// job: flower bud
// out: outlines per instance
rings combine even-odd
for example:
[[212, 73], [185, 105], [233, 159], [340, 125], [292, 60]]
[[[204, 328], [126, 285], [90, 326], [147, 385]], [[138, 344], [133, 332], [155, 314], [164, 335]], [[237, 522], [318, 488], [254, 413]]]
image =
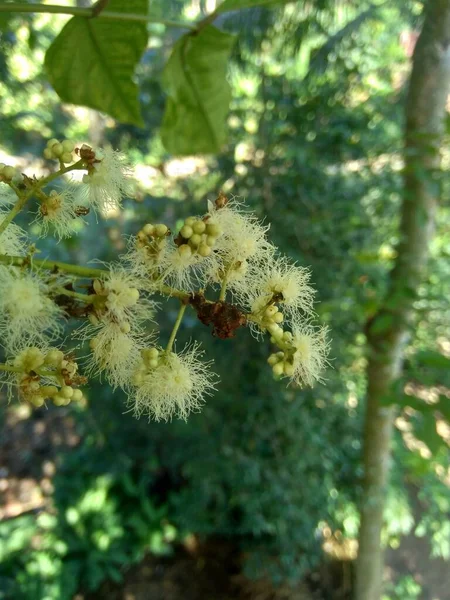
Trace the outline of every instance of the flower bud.
[[72, 154], [69, 152], [64, 152], [61, 157], [62, 162], [64, 163], [68, 163], [72, 162], [73, 158]]
[[62, 351], [55, 349], [49, 351], [46, 355], [44, 360], [45, 364], [53, 366], [59, 366], [64, 357], [64, 355]]
[[61, 144], [65, 153], [69, 153], [73, 152], [75, 146], [73, 142], [69, 140], [63, 140]]
[[181, 229], [180, 232], [181, 236], [186, 239], [189, 239], [193, 234], [194, 233], [192, 227], [188, 225], [184, 225]]
[[147, 236], [151, 236], [154, 234], [155, 230], [155, 226], [152, 224], [147, 224], [143, 227], [143, 231]]
[[71, 399], [73, 395], [74, 391], [72, 387], [68, 386], [63, 386], [60, 391], [61, 396], [66, 399]]
[[30, 400], [32, 404], [36, 407], [40, 407], [43, 406], [45, 400], [43, 396], [39, 395], [34, 395]]
[[221, 227], [217, 224], [213, 223], [209, 223], [207, 224], [206, 225], [206, 231], [207, 235], [216, 238], [222, 233]]
[[178, 252], [182, 257], [187, 259], [188, 258], [192, 255], [192, 251], [189, 245], [185, 244], [184, 244], [180, 246], [179, 245]]
[[206, 227], [206, 225], [203, 221], [199, 220], [192, 225], [193, 232], [197, 234], [201, 234], [205, 231]]
[[166, 225], [162, 224], [159, 224], [155, 226], [155, 235], [158, 237], [164, 237], [168, 232], [168, 228]]
[[83, 398], [83, 394], [81, 390], [79, 389], [73, 389], [73, 393], [72, 398], [73, 401], [79, 401]]
[[212, 250], [209, 246], [203, 243], [199, 245], [198, 252], [202, 257], [207, 257], [211, 254]]
[[202, 239], [201, 235], [195, 233], [190, 237], [189, 241], [189, 244], [194, 247], [198, 247], [202, 240]]
[[3, 177], [7, 180], [11, 180], [14, 176], [16, 174], [16, 170], [14, 167], [10, 166], [5, 166], [2, 171], [2, 173]]
[[283, 363], [279, 362], [280, 363], [275, 364], [272, 368], [274, 375], [279, 376], [283, 375], [284, 371], [284, 367]]
[[55, 157], [60, 157], [64, 152], [62, 145], [59, 143], [55, 143], [51, 148], [52, 152]]

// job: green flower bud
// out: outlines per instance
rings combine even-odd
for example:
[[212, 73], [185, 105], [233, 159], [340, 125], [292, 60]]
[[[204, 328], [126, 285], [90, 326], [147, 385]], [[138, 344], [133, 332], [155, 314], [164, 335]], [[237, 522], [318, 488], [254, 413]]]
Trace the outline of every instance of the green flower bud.
[[47, 147], [51, 148], [54, 145], [59, 143], [59, 141], [57, 139], [53, 138], [47, 142]]
[[155, 226], [152, 224], [147, 224], [143, 227], [143, 231], [147, 236], [151, 236], [154, 234], [155, 230]]
[[188, 258], [192, 255], [192, 251], [189, 245], [185, 244], [179, 246], [178, 249], [179, 254], [184, 258]]
[[201, 235], [197, 234], [194, 233], [190, 238], [189, 240], [189, 244], [194, 247], [195, 247], [199, 246], [202, 240], [202, 239]]
[[267, 360], [267, 361], [270, 366], [274, 366], [275, 364], [279, 362], [279, 361], [276, 355], [275, 354], [271, 354]]
[[192, 226], [194, 233], [198, 234], [202, 234], [205, 230], [206, 229], [206, 225], [203, 221], [199, 220], [192, 225]]
[[197, 219], [194, 217], [187, 217], [189, 218], [185, 219], [185, 225], [191, 226], [195, 223]]
[[53, 154], [50, 148], [45, 148], [43, 152], [43, 155], [45, 159], [49, 160], [53, 158]]
[[56, 157], [60, 157], [64, 152], [62, 145], [63, 144], [58, 143], [53, 145], [52, 145], [51, 149], [54, 156]]
[[64, 357], [64, 355], [62, 351], [55, 349], [49, 351], [46, 355], [44, 360], [45, 364], [55, 366], [59, 366]]
[[284, 319], [284, 317], [282, 313], [281, 312], [277, 312], [277, 313], [273, 315], [273, 321], [278, 324], [282, 323]]
[[219, 236], [222, 232], [221, 228], [218, 224], [212, 223], [207, 223], [206, 226], [206, 232], [209, 236], [213, 236], [215, 238]]
[[278, 311], [278, 307], [271, 305], [273, 306], [268, 306], [265, 310], [265, 315], [266, 317], [271, 318], [275, 316], [275, 315]]
[[209, 235], [206, 238], [206, 244], [211, 247], [212, 247], [216, 244], [217, 238], [213, 236]]
[[6, 166], [3, 168], [2, 175], [3, 175], [5, 179], [9, 180], [13, 178], [16, 173], [16, 169], [14, 167], [10, 166]]
[[69, 152], [64, 152], [61, 157], [62, 162], [64, 163], [68, 163], [72, 162], [73, 158], [71, 153]]
[[166, 225], [162, 224], [159, 224], [155, 226], [155, 235], [158, 237], [165, 237], [168, 232], [168, 228]]
[[198, 252], [202, 257], [207, 257], [211, 254], [212, 250], [209, 246], [203, 243], [199, 245]]
[[188, 225], [184, 225], [181, 229], [180, 232], [182, 237], [186, 239], [188, 239], [193, 235], [193, 231], [192, 227]]
[[275, 324], [271, 324], [267, 326], [267, 328], [270, 334], [277, 340], [282, 339], [283, 334], [283, 330], [282, 329], [279, 325]]
[[53, 401], [56, 406], [63, 406], [65, 403], [66, 399], [62, 396], [59, 394], [55, 394], [57, 395], [53, 396]]
[[73, 395], [74, 391], [72, 387], [68, 386], [62, 386], [60, 392], [61, 396], [66, 399], [71, 399]]
[[283, 375], [284, 371], [284, 366], [282, 362], [275, 364], [272, 368], [274, 375], [279, 376]]
[[148, 356], [153, 359], [158, 358], [159, 354], [159, 350], [156, 348], [151, 348], [146, 352], [148, 352]]
[[290, 363], [286, 363], [288, 362], [284, 363], [284, 372], [288, 377], [292, 377], [294, 374], [294, 366]]
[[42, 386], [40, 389], [41, 394], [46, 398], [50, 398], [54, 396], [58, 392], [58, 388], [56, 386], [50, 385], [48, 386]]
[[43, 406], [45, 400], [43, 396], [39, 395], [36, 395], [31, 398], [31, 402], [35, 407], [39, 407]]
[[69, 140], [63, 140], [61, 144], [65, 153], [70, 153], [74, 150], [75, 146], [73, 142]]
[[83, 398], [83, 394], [81, 390], [79, 389], [74, 389], [73, 391], [72, 400], [75, 401], [79, 401]]

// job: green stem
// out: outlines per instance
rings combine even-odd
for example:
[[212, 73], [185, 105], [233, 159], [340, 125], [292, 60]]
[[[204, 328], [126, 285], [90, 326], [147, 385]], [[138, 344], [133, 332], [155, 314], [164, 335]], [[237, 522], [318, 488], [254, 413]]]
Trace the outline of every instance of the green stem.
[[13, 366], [0, 363], [0, 371], [3, 371], [15, 373], [20, 373], [24, 371], [18, 367], [13, 367]]
[[[19, 214], [33, 194], [52, 181], [58, 178], [62, 175], [73, 170], [84, 169], [84, 160], [80, 160], [73, 164], [57, 171], [57, 172], [50, 175], [39, 180], [25, 192], [19, 196], [17, 201], [10, 211], [0, 224], [0, 236], [17, 215]], [[0, 5], [0, 13], [2, 7]]]
[[58, 287], [53, 290], [59, 295], [64, 295], [78, 300], [89, 304], [93, 302], [96, 294], [88, 295], [72, 291], [62, 287]]
[[233, 263], [231, 263], [226, 270], [224, 276], [222, 283], [219, 297], [219, 301], [225, 301], [227, 287], [229, 275], [233, 267]]
[[[33, 258], [33, 266], [56, 272], [61, 271], [75, 275], [84, 278], [100, 278], [108, 274], [108, 270], [86, 267], [45, 259], [37, 259]], [[0, 264], [10, 265], [8, 266], [27, 267], [31, 266], [29, 257], [19, 257], [3, 255], [0, 255]]]
[[188, 29], [194, 31], [196, 30], [196, 25], [184, 22], [150, 17], [146, 14], [124, 13], [105, 10], [102, 11], [96, 16], [92, 8], [74, 7], [56, 5], [17, 3], [8, 3], [10, 4], [0, 5], [0, 12], [29, 13], [40, 13], [63, 14], [87, 18], [91, 18], [104, 19], [116, 21], [125, 21], [146, 22], [159, 23], [171, 27]]
[[179, 310], [178, 315], [176, 320], [167, 345], [166, 349], [166, 353], [167, 353], [171, 352], [175, 339], [178, 330], [183, 318], [185, 310], [186, 310], [187, 304], [183, 303], [182, 303]]

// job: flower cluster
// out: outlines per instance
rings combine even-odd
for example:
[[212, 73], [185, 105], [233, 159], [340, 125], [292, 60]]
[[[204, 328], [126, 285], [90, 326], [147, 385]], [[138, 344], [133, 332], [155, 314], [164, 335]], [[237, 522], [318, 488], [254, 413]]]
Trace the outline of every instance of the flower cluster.
[[[205, 214], [187, 217], [176, 232], [164, 223], [147, 223], [131, 238], [126, 252], [113, 264], [91, 268], [35, 258], [36, 249], [28, 240], [25, 232], [12, 222], [16, 213], [32, 200], [36, 203], [35, 220], [40, 223], [43, 236], [53, 231], [58, 238], [73, 236], [81, 219], [91, 209], [100, 213], [120, 207], [124, 198], [133, 193], [133, 181], [127, 160], [121, 153], [111, 149], [94, 149], [85, 144], [78, 146], [69, 140], [51, 139], [44, 150], [44, 158], [60, 165], [57, 170], [40, 179], [22, 174], [12, 167], [0, 164], [0, 340], [6, 354], [6, 362], [0, 365], [10, 391], [16, 388], [20, 399], [38, 407], [49, 401], [61, 407], [84, 396], [78, 386], [87, 384], [86, 377], [79, 375], [75, 352], [81, 351], [84, 370], [89, 377], [103, 376], [113, 388], [120, 386], [126, 393], [129, 406], [136, 416], [145, 415], [156, 420], [187, 417], [189, 413], [200, 409], [206, 397], [216, 389], [217, 378], [198, 343], [192, 342], [179, 352], [175, 347], [179, 328], [186, 310], [194, 310], [199, 321], [212, 329], [213, 335], [223, 339], [233, 337], [237, 328], [247, 325], [258, 339], [268, 335], [274, 347], [268, 361], [276, 378], [285, 377], [298, 386], [311, 386], [320, 379], [327, 361], [328, 345], [326, 328], [315, 326], [313, 309], [314, 291], [310, 284], [310, 272], [280, 254], [268, 238], [269, 226], [263, 223], [240, 202], [220, 194], [214, 203], [209, 201]], [[158, 296], [171, 297], [181, 305], [167, 344], [162, 346], [155, 332], [155, 316], [161, 305], [154, 299]], [[64, 325], [70, 319], [81, 319], [82, 323], [66, 339], [75, 343], [70, 351], [60, 349], [53, 344], [64, 334]], [[65, 180], [57, 187], [47, 189], [54, 181], [76, 171], [82, 171], [78, 182]]]

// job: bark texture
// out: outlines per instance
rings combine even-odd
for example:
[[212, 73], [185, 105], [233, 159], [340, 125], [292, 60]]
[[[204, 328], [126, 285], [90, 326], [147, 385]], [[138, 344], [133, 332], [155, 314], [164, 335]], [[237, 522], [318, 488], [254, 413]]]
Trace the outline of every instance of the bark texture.
[[380, 542], [391, 452], [394, 409], [383, 407], [380, 399], [388, 393], [392, 384], [401, 373], [403, 353], [411, 328], [411, 319], [414, 299], [425, 270], [435, 225], [435, 217], [439, 196], [439, 186], [436, 178], [440, 165], [439, 151], [443, 136], [445, 109], [450, 86], [450, 0], [428, 0], [423, 28], [415, 49], [406, 107], [404, 158], [404, 192], [401, 213], [400, 238], [395, 265], [390, 275], [389, 291], [379, 311], [367, 326], [368, 354], [367, 379], [368, 383], [364, 438], [364, 476], [358, 558], [356, 568], [355, 600], [380, 600], [382, 589], [383, 553]]

